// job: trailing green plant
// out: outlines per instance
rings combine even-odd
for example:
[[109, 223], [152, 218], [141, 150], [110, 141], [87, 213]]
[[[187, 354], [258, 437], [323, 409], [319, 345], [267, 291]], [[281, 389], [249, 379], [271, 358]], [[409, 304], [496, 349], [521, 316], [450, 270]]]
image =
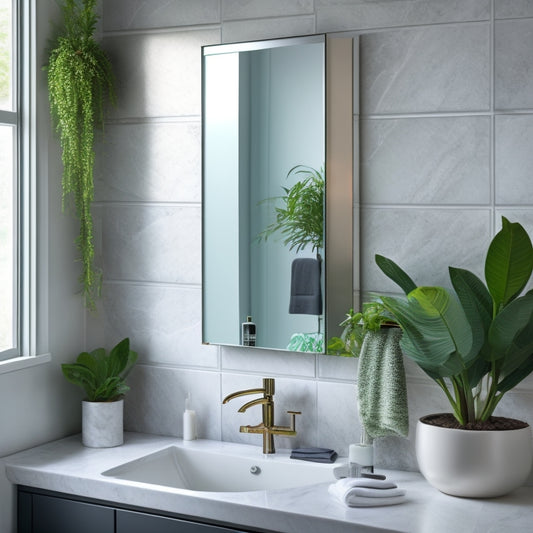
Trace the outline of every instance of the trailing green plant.
[[449, 273], [454, 292], [441, 287], [427, 286], [418, 287], [404, 271], [390, 259], [376, 254], [376, 262], [383, 272], [400, 286], [407, 295], [407, 299], [381, 296], [384, 307], [397, 319], [403, 331], [401, 346], [406, 355], [413, 359], [443, 390], [451, 405], [456, 419], [463, 426], [488, 421], [504, 394], [517, 385], [533, 371], [533, 290], [521, 295], [531, 276], [533, 268], [533, 248], [529, 235], [519, 223], [512, 223], [502, 216], [502, 229], [495, 235], [488, 249], [485, 262], [485, 284], [469, 270], [449, 267]]
[[115, 103], [114, 79], [110, 62], [106, 54], [93, 37], [98, 17], [95, 11], [96, 0], [64, 0], [61, 6], [64, 19], [64, 31], [58, 38], [49, 56], [49, 62], [46, 66], [51, 114], [55, 128], [59, 134], [62, 151], [63, 172], [62, 181], [62, 204], [64, 209], [69, 200], [73, 201], [75, 213], [80, 222], [80, 231], [76, 243], [81, 256], [82, 270], [80, 281], [82, 285], [85, 305], [91, 310], [95, 310], [95, 302], [100, 293], [101, 273], [94, 265], [93, 225], [91, 207], [94, 196], [94, 186], [93, 181], [95, 128], [103, 127], [105, 102]]
[[338, 325], [344, 328], [340, 336], [329, 339], [327, 349], [327, 354], [348, 357], [359, 357], [364, 338], [368, 331], [378, 331], [383, 325], [392, 326], [397, 324], [382, 304], [378, 301], [373, 301], [369, 302], [364, 302], [362, 311], [356, 312], [351, 308], [346, 315], [346, 319]]
[[297, 253], [310, 244], [312, 251], [323, 249], [324, 215], [324, 196], [325, 184], [323, 168], [319, 171], [305, 165], [297, 165], [288, 171], [287, 178], [293, 175], [301, 175], [305, 177], [297, 182], [291, 187], [282, 187], [285, 194], [281, 196], [267, 199], [266, 201], [277, 201], [281, 204], [275, 207], [276, 220], [267, 227], [264, 231], [259, 234], [258, 239], [266, 239], [279, 231], [284, 238], [283, 245], [288, 245], [290, 250], [295, 248]]
[[84, 389], [88, 401], [95, 402], [109, 402], [119, 400], [129, 389], [124, 381], [137, 360], [138, 354], [130, 349], [129, 338], [125, 338], [112, 348], [108, 356], [104, 348], [99, 348], [90, 352], [83, 352], [78, 355], [75, 363], [61, 365], [63, 374], [68, 381]]

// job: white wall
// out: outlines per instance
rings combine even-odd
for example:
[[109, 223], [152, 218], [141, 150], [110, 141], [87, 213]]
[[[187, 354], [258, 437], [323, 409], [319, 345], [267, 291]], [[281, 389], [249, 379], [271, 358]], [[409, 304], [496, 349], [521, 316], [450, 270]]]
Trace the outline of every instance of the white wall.
[[[40, 67], [47, 63], [46, 49], [50, 28], [49, 22], [57, 16], [57, 3], [53, 0], [40, 0], [37, 4], [38, 33], [37, 38], [37, 133], [38, 229], [39, 301], [40, 311], [38, 348], [40, 352], [51, 352], [52, 362], [0, 375], [0, 457], [80, 431], [80, 406], [81, 394], [61, 376], [60, 363], [72, 360], [85, 346], [85, 319], [80, 296], [76, 294], [78, 273], [74, 263], [75, 249], [73, 243], [78, 226], [72, 217], [61, 213], [61, 166], [57, 142], [53, 138], [49, 121], [46, 76]], [[0, 460], [0, 531], [8, 533], [14, 528], [15, 504], [13, 488], [5, 476], [3, 466]]]

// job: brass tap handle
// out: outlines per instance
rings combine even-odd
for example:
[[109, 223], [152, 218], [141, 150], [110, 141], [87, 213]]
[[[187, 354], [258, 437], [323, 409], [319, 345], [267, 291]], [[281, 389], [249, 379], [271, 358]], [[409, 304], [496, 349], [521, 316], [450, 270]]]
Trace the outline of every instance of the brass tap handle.
[[295, 425], [296, 419], [295, 421], [296, 415], [301, 415], [301, 411], [287, 411], [287, 412], [290, 416], [290, 427], [291, 431], [295, 431]]

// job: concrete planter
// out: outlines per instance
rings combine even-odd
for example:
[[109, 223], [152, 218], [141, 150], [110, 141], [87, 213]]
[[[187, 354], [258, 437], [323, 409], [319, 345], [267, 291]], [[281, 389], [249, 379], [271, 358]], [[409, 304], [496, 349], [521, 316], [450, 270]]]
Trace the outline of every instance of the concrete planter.
[[497, 431], [480, 431], [445, 428], [424, 423], [424, 417], [418, 421], [416, 437], [416, 453], [420, 471], [431, 485], [444, 493], [456, 496], [476, 498], [485, 498], [501, 496], [524, 484], [530, 472], [533, 458], [533, 446], [530, 426], [520, 429]]
[[82, 401], [82, 441], [84, 446], [96, 448], [103, 448], [119, 446], [123, 444], [123, 407], [124, 403], [122, 399], [114, 402], [96, 402]]

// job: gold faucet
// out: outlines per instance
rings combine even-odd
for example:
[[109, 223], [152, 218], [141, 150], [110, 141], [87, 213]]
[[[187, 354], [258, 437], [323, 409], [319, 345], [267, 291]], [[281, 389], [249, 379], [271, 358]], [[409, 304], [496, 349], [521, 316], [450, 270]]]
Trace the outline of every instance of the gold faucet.
[[263, 378], [263, 388], [249, 389], [235, 392], [225, 397], [222, 403], [225, 404], [235, 398], [246, 395], [255, 394], [263, 394], [263, 397], [251, 401], [244, 404], [238, 411], [242, 413], [254, 405], [262, 405], [262, 415], [263, 419], [261, 423], [253, 426], [248, 425], [244, 426], [240, 426], [240, 432], [247, 433], [255, 433], [263, 435], [263, 453], [268, 454], [275, 453], [274, 439], [274, 435], [296, 436], [295, 423], [295, 416], [302, 413], [298, 411], [287, 411], [291, 418], [290, 426], [276, 426], [274, 423], [274, 402], [275, 382], [273, 378]]

